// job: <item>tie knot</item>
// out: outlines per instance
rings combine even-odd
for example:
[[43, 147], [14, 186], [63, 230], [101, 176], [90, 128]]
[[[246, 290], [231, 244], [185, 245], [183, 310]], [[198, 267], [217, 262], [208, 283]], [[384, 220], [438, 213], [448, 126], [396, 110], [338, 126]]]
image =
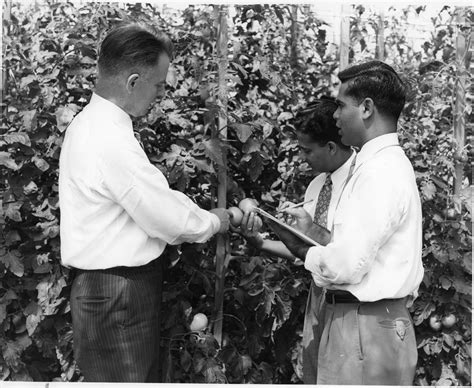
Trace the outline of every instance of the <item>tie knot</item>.
[[331, 174], [327, 174], [324, 185], [332, 185], [332, 183]]

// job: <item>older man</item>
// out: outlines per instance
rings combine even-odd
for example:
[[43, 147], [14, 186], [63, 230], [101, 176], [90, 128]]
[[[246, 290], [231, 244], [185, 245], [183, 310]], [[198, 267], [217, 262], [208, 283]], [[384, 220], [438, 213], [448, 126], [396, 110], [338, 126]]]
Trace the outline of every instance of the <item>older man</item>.
[[67, 130], [60, 158], [59, 192], [61, 215], [61, 252], [63, 265], [76, 269], [71, 294], [71, 309], [73, 324], [75, 357], [86, 381], [157, 382], [160, 322], [161, 282], [160, 257], [167, 244], [178, 244], [184, 242], [204, 242], [216, 233], [228, 231], [229, 217], [225, 209], [203, 210], [182, 193], [170, 189], [167, 180], [159, 170], [151, 164], [134, 136], [131, 117], [144, 115], [157, 98], [163, 97], [168, 69], [172, 52], [172, 44], [166, 36], [135, 24], [120, 26], [109, 32], [101, 44], [98, 62], [98, 77], [95, 91], [88, 105], [74, 119]]

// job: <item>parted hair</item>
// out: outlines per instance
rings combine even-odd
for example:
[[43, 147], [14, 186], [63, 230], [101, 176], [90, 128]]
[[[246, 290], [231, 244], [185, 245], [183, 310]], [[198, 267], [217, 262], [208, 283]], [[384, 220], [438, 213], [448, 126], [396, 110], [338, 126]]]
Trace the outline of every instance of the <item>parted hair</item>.
[[340, 72], [338, 77], [342, 83], [349, 83], [345, 93], [360, 102], [365, 98], [371, 98], [380, 113], [398, 120], [404, 106], [406, 97], [406, 86], [394, 69], [390, 66], [383, 62], [375, 60], [352, 66]]
[[294, 121], [294, 125], [296, 132], [307, 135], [313, 141], [323, 146], [330, 141], [334, 142], [340, 147], [344, 149], [348, 149], [351, 147], [344, 145], [341, 141], [341, 137], [339, 134], [339, 129], [336, 125], [336, 121], [333, 116], [338, 107], [334, 99], [330, 97], [323, 97], [310, 104], [305, 108], [299, 111], [295, 117]]
[[99, 71], [105, 75], [116, 75], [122, 71], [138, 67], [150, 67], [156, 65], [161, 55], [166, 54], [171, 60], [173, 53], [173, 44], [167, 35], [162, 32], [137, 23], [127, 23], [119, 26], [111, 30], [103, 40], [99, 48], [98, 65]]

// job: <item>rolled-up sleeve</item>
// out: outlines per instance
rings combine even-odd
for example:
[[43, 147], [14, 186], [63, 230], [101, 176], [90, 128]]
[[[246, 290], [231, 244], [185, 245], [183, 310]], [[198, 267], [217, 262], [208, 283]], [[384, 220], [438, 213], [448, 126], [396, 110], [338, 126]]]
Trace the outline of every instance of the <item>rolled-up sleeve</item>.
[[183, 193], [170, 189], [168, 182], [160, 170], [151, 164], [137, 142], [136, 146], [123, 144], [111, 144], [104, 150], [100, 165], [103, 184], [106, 188], [115, 202], [119, 203], [129, 215], [150, 237], [160, 239], [169, 244], [179, 244], [183, 242], [205, 242], [219, 230], [220, 222], [217, 216], [199, 207]]
[[346, 200], [342, 201], [334, 220], [334, 232], [333, 241], [326, 246], [318, 246], [310, 248], [307, 253], [304, 267], [311, 272], [315, 281], [318, 286], [325, 287], [335, 284], [358, 284], [369, 270], [380, 248], [396, 229], [405, 213], [404, 202], [407, 196], [403, 188], [394, 184], [390, 177], [381, 182], [380, 175], [369, 170], [357, 177], [357, 182], [353, 183], [356, 188]]

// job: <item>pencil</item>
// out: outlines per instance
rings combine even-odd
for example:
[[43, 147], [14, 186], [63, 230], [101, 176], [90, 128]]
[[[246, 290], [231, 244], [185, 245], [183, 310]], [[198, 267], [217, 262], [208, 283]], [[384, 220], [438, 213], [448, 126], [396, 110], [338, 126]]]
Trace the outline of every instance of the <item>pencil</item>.
[[313, 199], [305, 201], [295, 204], [291, 205], [285, 208], [278, 211], [278, 212], [282, 212], [287, 210], [299, 207], [305, 204], [309, 203], [313, 201]]

